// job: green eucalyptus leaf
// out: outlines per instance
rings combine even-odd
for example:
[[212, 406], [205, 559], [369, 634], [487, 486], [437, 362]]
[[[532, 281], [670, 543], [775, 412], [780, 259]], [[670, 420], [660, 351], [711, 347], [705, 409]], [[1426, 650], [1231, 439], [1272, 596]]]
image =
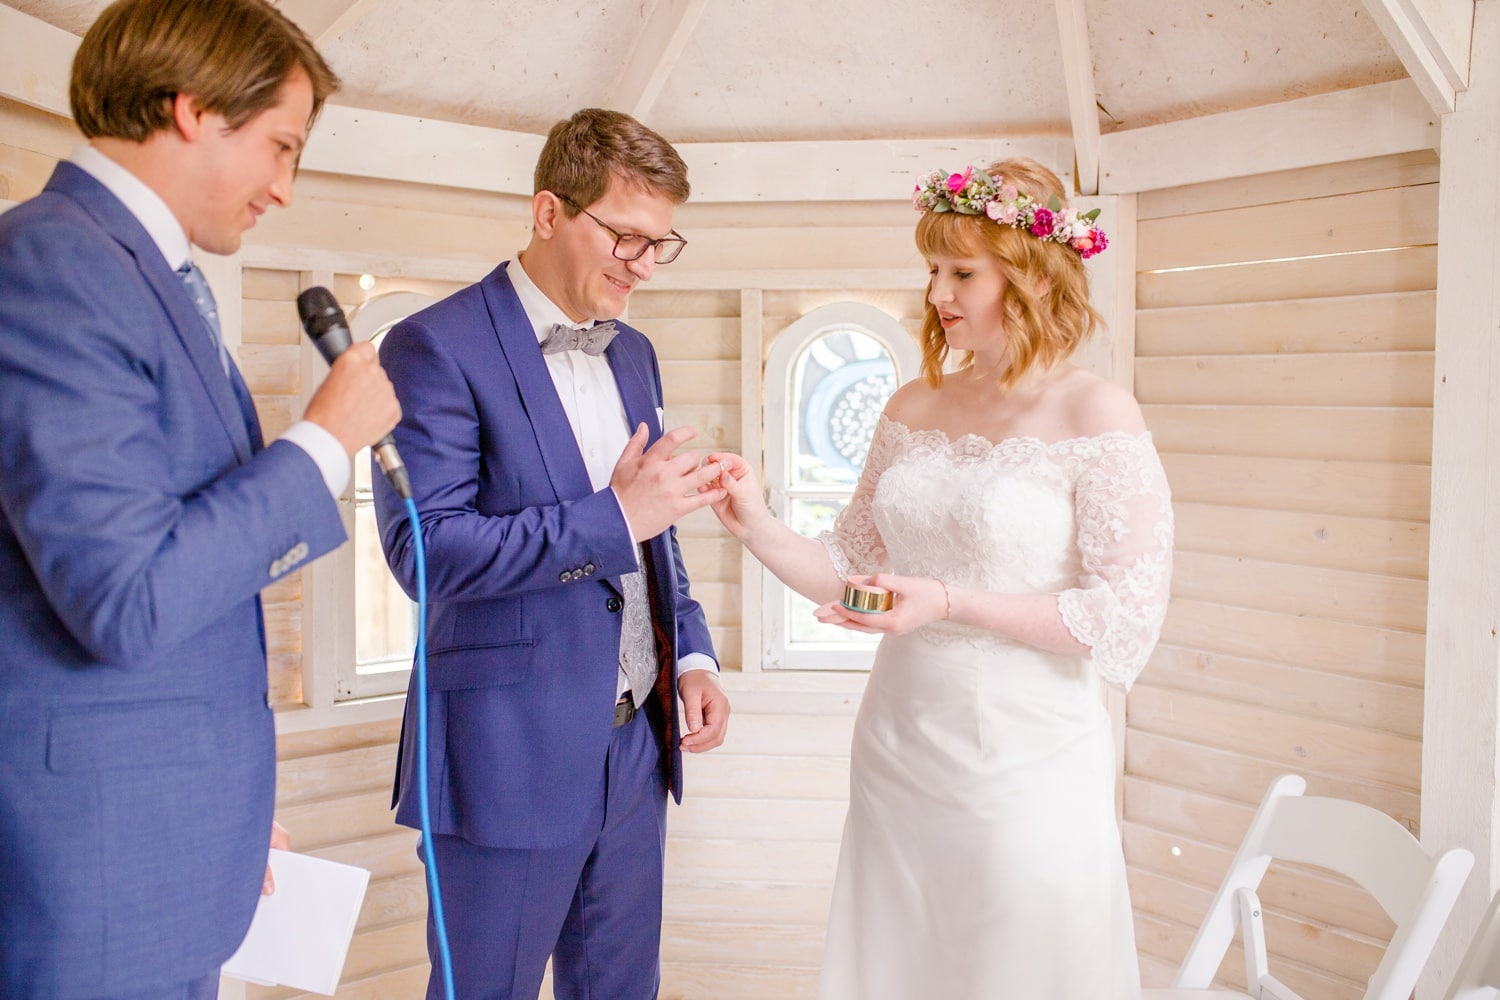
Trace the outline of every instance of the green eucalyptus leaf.
[[1059, 212], [1062, 208], [1061, 202], [1057, 196], [1054, 195], [1049, 198], [1047, 204], [1048, 209], [1054, 212]]

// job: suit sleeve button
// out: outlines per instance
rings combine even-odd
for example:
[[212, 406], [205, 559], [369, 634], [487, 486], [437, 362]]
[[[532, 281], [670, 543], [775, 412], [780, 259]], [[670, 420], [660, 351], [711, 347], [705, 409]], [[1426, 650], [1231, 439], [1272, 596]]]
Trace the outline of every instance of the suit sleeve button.
[[606, 605], [607, 609], [610, 613], [618, 613], [622, 610], [623, 604], [621, 600], [617, 597], [610, 597], [607, 601]]
[[592, 575], [596, 569], [595, 565], [591, 563], [587, 563], [583, 568], [585, 575]]
[[570, 572], [565, 570], [559, 576], [559, 581], [565, 583], [570, 581], [571, 577]]

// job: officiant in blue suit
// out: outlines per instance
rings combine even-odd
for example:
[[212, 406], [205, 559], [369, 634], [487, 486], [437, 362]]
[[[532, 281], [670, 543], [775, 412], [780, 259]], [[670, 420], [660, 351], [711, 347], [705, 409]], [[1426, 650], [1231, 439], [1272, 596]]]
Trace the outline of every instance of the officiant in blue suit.
[[[440, 874], [459, 997], [535, 999], [550, 955], [556, 997], [642, 1000], [657, 995], [666, 797], [681, 796], [681, 751], [707, 751], [722, 742], [729, 712], [702, 609], [691, 597], [672, 523], [722, 496], [717, 467], [700, 469], [694, 452], [672, 453], [694, 434], [681, 428], [663, 435], [661, 383], [654, 349], [645, 336], [619, 320], [633, 291], [681, 252], [685, 242], [672, 228], [674, 211], [690, 194], [683, 160], [659, 135], [622, 113], [585, 109], [551, 129], [536, 168], [529, 247], [480, 281], [394, 327], [380, 349], [405, 413], [394, 435], [411, 475], [426, 548], [429, 578], [429, 768], [435, 837], [421, 849]], [[394, 493], [377, 483], [377, 510], [387, 560], [410, 594], [415, 580], [410, 526]], [[408, 697], [397, 778], [398, 822], [417, 827], [415, 697]], [[443, 996], [432, 943], [434, 967], [428, 996]]]
[[35, 998], [197, 998], [217, 995], [217, 968], [243, 940], [262, 889], [272, 820], [275, 754], [259, 590], [345, 540], [336, 503], [356, 449], [381, 437], [400, 417], [394, 394], [368, 344], [347, 352], [309, 402], [304, 420], [264, 447], [249, 393], [223, 343], [212, 292], [190, 259], [190, 246], [228, 255], [267, 207], [290, 204], [294, 169], [315, 114], [338, 82], [305, 35], [263, 0], [124, 0], [104, 10], [77, 49], [70, 93], [74, 117], [89, 142], [57, 167], [42, 194], [0, 216], [0, 996]]

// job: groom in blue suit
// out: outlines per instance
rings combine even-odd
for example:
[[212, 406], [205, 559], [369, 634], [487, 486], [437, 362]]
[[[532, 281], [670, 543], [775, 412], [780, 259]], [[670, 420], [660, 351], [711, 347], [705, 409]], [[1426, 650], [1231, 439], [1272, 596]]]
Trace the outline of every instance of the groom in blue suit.
[[44, 192], [0, 217], [0, 997], [180, 1000], [216, 996], [218, 967], [241, 943], [262, 889], [272, 817], [275, 754], [259, 590], [345, 539], [336, 503], [356, 448], [380, 437], [400, 417], [393, 391], [369, 345], [348, 351], [313, 397], [302, 421], [265, 447], [247, 389], [222, 343], [212, 294], [190, 260], [190, 244], [218, 254], [236, 252], [243, 233], [268, 206], [289, 204], [296, 161], [318, 108], [338, 82], [304, 34], [262, 0], [124, 0], [104, 10], [77, 50], [70, 87], [74, 118], [91, 142], [58, 165]]
[[[460, 998], [536, 998], [549, 955], [558, 998], [644, 1000], [657, 994], [666, 800], [681, 795], [681, 750], [705, 751], [722, 743], [728, 714], [703, 611], [691, 597], [672, 523], [723, 496], [717, 467], [701, 468], [694, 453], [673, 454], [695, 431], [661, 432], [661, 383], [654, 349], [642, 334], [618, 321], [633, 290], [686, 244], [672, 228], [673, 210], [689, 196], [685, 164], [661, 137], [623, 113], [587, 109], [552, 128], [536, 169], [532, 240], [515, 261], [393, 328], [380, 350], [406, 414], [395, 435], [416, 492], [429, 572], [429, 769], [435, 837], [421, 849], [440, 876]], [[413, 545], [408, 521], [392, 491], [377, 485], [377, 510], [387, 559], [409, 593], [414, 591]], [[397, 778], [398, 822], [418, 826], [416, 698], [408, 697]], [[430, 997], [443, 996], [429, 921]]]

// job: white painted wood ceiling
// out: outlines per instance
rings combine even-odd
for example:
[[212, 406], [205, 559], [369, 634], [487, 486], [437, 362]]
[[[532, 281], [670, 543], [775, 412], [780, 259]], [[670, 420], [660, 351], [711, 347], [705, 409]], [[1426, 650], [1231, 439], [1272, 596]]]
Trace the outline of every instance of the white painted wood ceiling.
[[[654, 24], [669, 19], [678, 27], [677, 53], [658, 54], [659, 92], [640, 116], [675, 142], [1067, 136], [1071, 130], [1058, 16], [1052, 0], [597, 0], [528, 0], [282, 0], [282, 6], [313, 35], [346, 85], [334, 103], [535, 134], [583, 105], [619, 106], [619, 85]], [[1082, 0], [1101, 133], [1402, 79], [1404, 67], [1360, 0]], [[106, 0], [4, 0], [4, 4], [78, 35], [85, 31]]]
[[[306, 169], [526, 194], [541, 134], [579, 107], [601, 105], [631, 112], [679, 145], [693, 170], [696, 197], [722, 201], [883, 200], [919, 167], [1022, 152], [1046, 161], [1086, 194], [1123, 192], [1435, 147], [1440, 121], [1466, 87], [1475, 0], [880, 0], [277, 0], [317, 43], [346, 83], [325, 114], [303, 164]], [[0, 0], [0, 96], [66, 114], [66, 67], [81, 35], [108, 0]]]

